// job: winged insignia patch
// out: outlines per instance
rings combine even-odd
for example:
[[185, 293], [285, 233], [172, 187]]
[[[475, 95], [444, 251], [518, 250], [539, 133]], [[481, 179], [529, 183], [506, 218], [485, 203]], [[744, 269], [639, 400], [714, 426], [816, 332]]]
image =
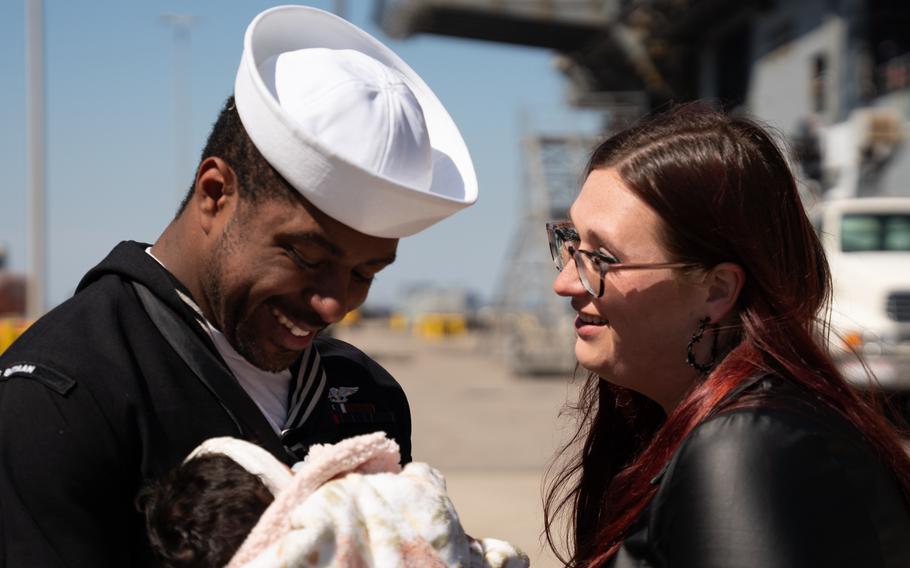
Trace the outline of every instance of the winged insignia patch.
[[343, 404], [347, 402], [348, 398], [356, 393], [359, 389], [359, 387], [331, 387], [329, 390], [328, 398], [330, 402], [338, 404]]

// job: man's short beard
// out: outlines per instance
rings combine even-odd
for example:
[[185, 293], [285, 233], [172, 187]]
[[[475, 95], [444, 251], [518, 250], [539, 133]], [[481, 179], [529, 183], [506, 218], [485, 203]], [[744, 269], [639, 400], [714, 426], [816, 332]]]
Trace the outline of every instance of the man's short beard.
[[233, 348], [250, 363], [259, 369], [270, 372], [277, 372], [287, 369], [299, 354], [288, 352], [288, 357], [278, 360], [274, 357], [269, 358], [262, 350], [257, 342], [257, 336], [242, 313], [240, 304], [231, 314], [221, 310], [226, 307], [224, 290], [225, 266], [227, 257], [232, 254], [238, 243], [236, 235], [243, 223], [235, 216], [228, 224], [216, 244], [213, 252], [205, 264], [202, 271], [201, 286], [216, 319], [212, 324], [219, 328]]
[[231, 343], [235, 350], [245, 358], [249, 363], [262, 370], [274, 373], [282, 371], [287, 369], [299, 355], [299, 353], [288, 352], [287, 357], [279, 359], [274, 356], [268, 358], [259, 347], [252, 333], [247, 333], [249, 327], [244, 325], [244, 321], [237, 323], [235, 337]]

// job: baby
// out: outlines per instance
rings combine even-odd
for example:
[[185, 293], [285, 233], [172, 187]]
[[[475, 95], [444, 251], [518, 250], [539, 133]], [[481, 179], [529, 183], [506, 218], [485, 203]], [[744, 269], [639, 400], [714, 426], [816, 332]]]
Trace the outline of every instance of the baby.
[[168, 568], [207, 568], [223, 567], [228, 563], [274, 497], [259, 477], [250, 473], [228, 456], [214, 454], [198, 456], [188, 460], [156, 482], [146, 487], [137, 497], [137, 504], [145, 514], [149, 540], [153, 551], [162, 566]]
[[199, 446], [182, 465], [143, 491], [137, 502], [145, 513], [150, 541], [164, 567], [219, 567], [238, 568], [249, 565], [265, 568], [284, 566], [398, 566], [516, 568], [529, 566], [525, 555], [507, 543], [491, 539], [476, 540], [467, 536], [446, 493], [443, 476], [425, 464], [413, 463], [401, 468], [397, 445], [380, 432], [344, 440], [338, 444], [313, 446], [305, 460], [295, 465], [293, 472], [260, 447], [234, 438], [215, 438]]

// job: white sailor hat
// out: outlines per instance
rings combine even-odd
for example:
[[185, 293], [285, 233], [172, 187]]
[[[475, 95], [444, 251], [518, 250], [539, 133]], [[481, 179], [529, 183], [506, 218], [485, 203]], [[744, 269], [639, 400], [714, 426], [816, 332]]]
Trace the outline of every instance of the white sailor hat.
[[363, 30], [328, 12], [304, 6], [279, 6], [260, 13], [247, 28], [242, 57], [235, 84], [235, 103], [242, 122], [253, 143], [269, 163], [310, 202], [330, 216], [360, 232], [379, 237], [401, 237], [413, 234], [475, 202], [479, 191], [469, 152], [453, 120], [428, 86], [401, 58]]

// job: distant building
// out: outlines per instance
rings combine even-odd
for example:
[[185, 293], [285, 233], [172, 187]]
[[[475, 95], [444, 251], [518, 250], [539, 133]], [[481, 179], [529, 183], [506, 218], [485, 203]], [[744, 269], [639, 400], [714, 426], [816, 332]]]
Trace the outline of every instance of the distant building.
[[710, 99], [728, 109], [744, 111], [774, 126], [786, 136], [811, 190], [820, 195], [910, 195], [910, 153], [903, 143], [905, 124], [910, 117], [910, 3], [905, 0], [616, 0], [581, 2], [556, 2], [549, 0], [386, 0], [378, 17], [388, 33], [402, 37], [417, 33], [431, 33], [551, 48], [559, 54], [559, 67], [570, 81], [569, 101], [575, 105], [604, 108], [609, 114], [607, 129], [619, 128], [626, 121], [675, 101]]
[[[807, 208], [834, 197], [910, 194], [910, 145], [905, 140], [910, 111], [910, 1], [900, 0], [384, 0], [377, 17], [388, 34], [399, 37], [428, 33], [552, 49], [557, 55], [557, 66], [569, 81], [568, 103], [606, 111], [605, 131], [618, 130], [628, 122], [673, 103], [705, 98], [730, 111], [747, 113], [779, 130], [800, 176], [800, 186]], [[570, 368], [575, 361], [569, 340], [575, 341], [572, 330], [559, 327], [573, 321], [565, 315], [568, 303], [550, 293], [545, 283], [553, 279], [553, 267], [544, 253], [543, 220], [563, 217], [568, 203], [565, 197], [577, 191], [577, 178], [566, 177], [560, 170], [583, 171], [572, 155], [586, 156], [592, 145], [578, 149], [579, 141], [539, 133], [524, 139], [527, 206], [511, 244], [496, 306], [507, 359], [516, 372], [548, 372]]]
[[5, 317], [9, 316], [20, 317], [24, 315], [25, 311], [26, 280], [24, 276], [20, 274], [13, 274], [7, 270], [7, 248], [0, 242], [0, 317]]

